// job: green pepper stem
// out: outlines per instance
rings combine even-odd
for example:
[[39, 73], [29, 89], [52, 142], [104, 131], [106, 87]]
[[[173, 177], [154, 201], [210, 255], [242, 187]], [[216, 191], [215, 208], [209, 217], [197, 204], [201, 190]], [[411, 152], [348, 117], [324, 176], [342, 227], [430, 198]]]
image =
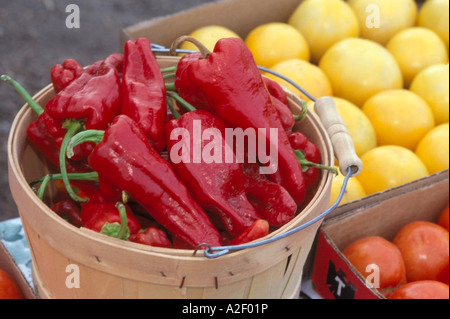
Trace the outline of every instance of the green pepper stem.
[[195, 107], [182, 98], [177, 94], [176, 93], [167, 91], [167, 95], [172, 98], [176, 100], [178, 102], [188, 111], [195, 111], [196, 109]]
[[1, 75], [1, 79], [13, 85], [13, 86], [16, 90], [30, 106], [33, 110], [38, 116], [42, 114], [44, 112], [44, 108], [35, 101], [31, 96], [17, 81], [13, 80], [10, 76], [6, 75]]
[[177, 119], [179, 119], [181, 117], [180, 113], [176, 110], [173, 102], [171, 98], [167, 99], [167, 101], [169, 109], [174, 117]]
[[163, 79], [168, 79], [176, 76], [176, 73], [170, 73], [163, 75]]
[[130, 230], [129, 230], [127, 217], [126, 208], [124, 204], [120, 202], [116, 202], [116, 208], [118, 209], [120, 217], [120, 223], [117, 222], [111, 223], [106, 222], [101, 229], [100, 232], [101, 233], [108, 236], [124, 240], [128, 240], [130, 234]]
[[306, 101], [302, 100], [301, 103], [301, 112], [297, 115], [293, 115], [295, 121], [301, 121], [305, 118], [308, 111], [308, 105]]
[[70, 183], [68, 176], [66, 165], [66, 153], [69, 141], [82, 127], [81, 123], [76, 120], [67, 120], [63, 125], [64, 128], [67, 128], [67, 131], [64, 137], [62, 144], [61, 143], [59, 162], [60, 160], [60, 169], [63, 181], [67, 191], [70, 197], [74, 200], [80, 202], [87, 202], [89, 198], [82, 198], [75, 193]]
[[165, 84], [166, 90], [171, 91], [177, 91], [177, 90], [174, 83], [172, 81], [171, 83], [167, 83]]
[[177, 66], [171, 66], [173, 67], [169, 67], [160, 69], [161, 73], [166, 73], [170, 72], [171, 73], [176, 72], [177, 68]]
[[79, 132], [73, 136], [69, 139], [67, 147], [66, 154], [68, 158], [70, 158], [74, 155], [73, 149], [78, 145], [85, 142], [93, 142], [97, 144], [102, 140], [104, 135], [104, 131], [102, 130], [98, 130], [90, 129], [92, 130], [87, 130]]
[[[34, 187], [35, 184], [42, 183], [37, 191], [37, 196], [42, 200], [46, 189], [49, 182], [53, 180], [63, 180], [62, 174], [48, 174], [43, 177], [34, 180], [29, 183], [30, 187]], [[77, 173], [68, 173], [67, 176], [69, 180], [73, 180], [94, 181], [98, 181], [98, 173], [94, 171], [95, 172]]]
[[129, 235], [129, 231], [127, 218], [126, 209], [124, 204], [120, 202], [118, 202], [117, 201], [116, 206], [119, 211], [120, 216], [121, 220], [121, 224], [118, 236], [119, 239], [128, 239]]
[[331, 172], [336, 175], [338, 174], [337, 168], [329, 166], [317, 163], [316, 163], [306, 160], [304, 153], [300, 150], [294, 150], [294, 152], [297, 158], [299, 163], [301, 164], [303, 172], [304, 171], [310, 167], [327, 170]]
[[50, 173], [43, 178], [42, 179], [42, 183], [37, 192], [38, 199], [39, 198], [42, 202], [44, 194], [48, 184], [50, 182], [51, 178]]

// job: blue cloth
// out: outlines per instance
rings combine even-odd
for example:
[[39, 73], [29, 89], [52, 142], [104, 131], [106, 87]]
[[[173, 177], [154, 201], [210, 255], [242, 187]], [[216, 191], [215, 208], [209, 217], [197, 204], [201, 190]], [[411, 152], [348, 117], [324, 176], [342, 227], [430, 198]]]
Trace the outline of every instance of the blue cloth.
[[30, 249], [27, 241], [21, 221], [20, 217], [0, 222], [0, 239], [2, 243], [6, 248], [13, 258], [13, 259], [17, 266], [23, 274], [25, 278], [33, 288], [32, 272], [31, 268], [32, 264], [31, 255]]

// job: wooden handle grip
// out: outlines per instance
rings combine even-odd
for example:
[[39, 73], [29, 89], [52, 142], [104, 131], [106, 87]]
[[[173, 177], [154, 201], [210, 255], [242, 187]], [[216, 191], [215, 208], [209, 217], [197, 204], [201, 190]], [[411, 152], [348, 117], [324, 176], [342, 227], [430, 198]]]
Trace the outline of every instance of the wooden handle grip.
[[354, 143], [341, 116], [338, 113], [335, 102], [331, 97], [322, 97], [317, 99], [315, 103], [314, 108], [326, 130], [331, 140], [333, 146], [334, 152], [339, 164], [339, 169], [344, 176], [347, 175], [348, 168], [352, 168], [352, 176], [358, 175], [361, 171], [363, 167], [362, 162], [356, 153]]

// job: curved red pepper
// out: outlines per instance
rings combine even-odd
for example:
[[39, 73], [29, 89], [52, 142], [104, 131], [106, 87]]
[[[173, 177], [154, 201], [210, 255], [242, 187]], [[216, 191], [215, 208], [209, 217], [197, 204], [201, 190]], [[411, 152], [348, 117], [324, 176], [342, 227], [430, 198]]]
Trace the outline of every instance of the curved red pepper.
[[[252, 128], [256, 130], [278, 128], [278, 169], [276, 173], [271, 175], [271, 179], [283, 186], [289, 193], [299, 206], [304, 201], [306, 190], [303, 180], [303, 173], [289, 142], [288, 137], [282, 125], [261, 75], [250, 51], [242, 40], [235, 38], [226, 38], [218, 41], [213, 52], [206, 58], [198, 58], [198, 53], [194, 56], [188, 55], [183, 56], [178, 64], [175, 85], [181, 97], [192, 104], [201, 109], [211, 110], [213, 114], [219, 116], [226, 124], [232, 127], [239, 127], [243, 129]], [[271, 141], [267, 130], [266, 137], [266, 145], [270, 145]]]
[[151, 141], [156, 150], [159, 151], [163, 149], [165, 145], [164, 126], [166, 122], [167, 114], [167, 100], [165, 83], [158, 64], [151, 50], [151, 44], [147, 38], [138, 38], [136, 41], [129, 40], [125, 43], [123, 76], [121, 89], [122, 99], [122, 114], [127, 115], [141, 125], [143, 130]]
[[263, 80], [271, 96], [282, 102], [284, 105], [288, 106], [289, 104], [287, 95], [279, 83], [267, 77], [263, 77]]
[[82, 73], [79, 77], [74, 80], [47, 103], [45, 108], [51, 117], [58, 120], [73, 119], [80, 119], [85, 121], [85, 125], [87, 129], [105, 129], [119, 112], [121, 107], [120, 90], [120, 80], [119, 75], [116, 69], [111, 67], [104, 67], [94, 76], [86, 72]]
[[[178, 119], [172, 120], [166, 124], [167, 145], [173, 167], [182, 181], [188, 186], [195, 199], [205, 210], [216, 214], [220, 217], [225, 228], [232, 235], [239, 235], [256, 220], [260, 218], [255, 210], [246, 197], [242, 169], [231, 150], [225, 140], [225, 126], [219, 118], [204, 110], [196, 110], [184, 114]], [[173, 147], [179, 143], [186, 143], [182, 147], [189, 147], [189, 152], [185, 158], [174, 161], [174, 156], [179, 157], [179, 154], [172, 154]], [[171, 133], [182, 129], [188, 137], [182, 135], [182, 140], [178, 142], [178, 135], [172, 139]], [[215, 158], [205, 161], [205, 146], [208, 146], [208, 155], [214, 154]], [[214, 136], [208, 136], [209, 141], [202, 138], [205, 133], [214, 133]], [[227, 152], [233, 155], [232, 159], [225, 158]], [[196, 147], [198, 147], [199, 154], [196, 154]], [[193, 159], [195, 155], [199, 155], [197, 159]], [[194, 140], [197, 136], [199, 140]]]
[[[41, 105], [37, 103], [25, 89], [16, 81], [6, 75], [2, 75], [1, 79], [11, 83], [20, 95], [21, 95], [31, 108], [39, 117], [27, 127], [27, 137], [30, 144], [48, 159], [54, 165], [59, 166], [59, 156], [61, 143], [67, 130], [63, 127], [64, 119], [54, 119]], [[70, 163], [66, 164], [68, 172], [83, 171], [87, 163], [76, 161], [83, 159], [86, 148], [84, 145], [79, 145], [74, 151], [74, 155]]]
[[[54, 165], [59, 167], [59, 161], [60, 147], [63, 137], [56, 137], [51, 134], [48, 129], [47, 120], [48, 114], [44, 111], [37, 119], [28, 126], [27, 131], [27, 139], [34, 148]], [[86, 153], [83, 149], [84, 145], [78, 145], [74, 151], [75, 155], [73, 159], [67, 161], [66, 165], [68, 172], [86, 172], [91, 171], [91, 169], [86, 161], [82, 161], [78, 160]]]
[[[289, 140], [291, 144], [293, 149], [301, 151], [305, 159], [310, 162], [315, 163], [321, 163], [321, 156], [320, 151], [315, 144], [309, 141], [307, 137], [303, 133], [299, 132], [294, 132], [289, 136]], [[320, 175], [320, 169], [316, 167], [304, 167], [303, 174], [305, 178], [305, 182], [307, 189], [311, 189], [315, 185], [319, 179]]]
[[259, 169], [259, 164], [245, 163], [242, 165], [243, 169], [245, 190], [249, 200], [259, 214], [263, 218], [268, 221], [271, 226], [282, 226], [293, 219], [297, 210], [297, 206], [295, 202], [286, 190], [282, 186], [271, 181], [264, 175], [260, 174]]
[[105, 131], [102, 139], [93, 150], [88, 159], [92, 168], [109, 183], [125, 191], [137, 202], [144, 207], [155, 220], [169, 231], [187, 243], [194, 248], [203, 242], [214, 246], [220, 245], [220, 237], [218, 231], [212, 224], [207, 215], [192, 197], [186, 187], [176, 175], [170, 164], [159, 155], [153, 148], [139, 125], [126, 115], [119, 115]]
[[295, 124], [295, 120], [291, 110], [289, 104], [286, 92], [282, 88], [278, 83], [273, 80], [266, 77], [263, 77], [264, 82], [272, 98], [273, 105], [274, 105], [278, 113], [281, 122], [286, 131], [289, 133], [291, 132], [293, 127]]

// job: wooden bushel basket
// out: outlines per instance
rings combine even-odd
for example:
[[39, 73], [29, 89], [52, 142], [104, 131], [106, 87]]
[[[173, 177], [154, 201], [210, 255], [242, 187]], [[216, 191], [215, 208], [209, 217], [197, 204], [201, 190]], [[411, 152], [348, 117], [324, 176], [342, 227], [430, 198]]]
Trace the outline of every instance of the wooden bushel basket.
[[[8, 157], [10, 187], [23, 224], [32, 255], [34, 285], [40, 298], [162, 298], [166, 299], [183, 298], [274, 298], [298, 298], [300, 289], [303, 267], [320, 223], [316, 223], [302, 230], [276, 241], [255, 247], [231, 252], [216, 258], [205, 257], [202, 251], [171, 249], [152, 247], [109, 237], [84, 228], [77, 228], [59, 217], [40, 200], [29, 186], [29, 182], [48, 173], [48, 169], [40, 155], [35, 152], [27, 142], [26, 131], [28, 126], [37, 117], [27, 104], [21, 108], [13, 123], [8, 143]], [[271, 238], [315, 218], [329, 207], [332, 173], [323, 170], [316, 191], [305, 207], [292, 221], [267, 236]], [[323, 164], [331, 166], [335, 163], [332, 144], [325, 128], [315, 114], [309, 111], [306, 118], [294, 128], [304, 133], [321, 151]], [[53, 87], [49, 85], [33, 97], [43, 107], [54, 95]], [[157, 58], [162, 68], [175, 65], [178, 58], [161, 56]], [[300, 99], [290, 92], [289, 101], [294, 113], [300, 113]]]

